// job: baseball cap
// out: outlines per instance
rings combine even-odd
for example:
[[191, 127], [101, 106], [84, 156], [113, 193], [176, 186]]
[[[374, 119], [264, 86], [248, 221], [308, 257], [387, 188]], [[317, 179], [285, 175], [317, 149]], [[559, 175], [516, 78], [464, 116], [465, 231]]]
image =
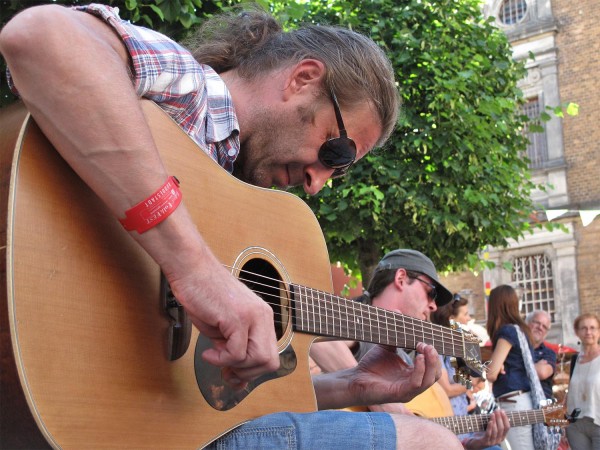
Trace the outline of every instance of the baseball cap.
[[440, 282], [434, 264], [429, 258], [419, 251], [408, 249], [398, 249], [388, 253], [381, 259], [376, 268], [375, 272], [382, 270], [403, 268], [407, 270], [421, 273], [428, 276], [436, 287], [437, 292], [436, 303], [437, 306], [443, 306], [450, 302], [453, 298], [453, 294], [445, 287]]

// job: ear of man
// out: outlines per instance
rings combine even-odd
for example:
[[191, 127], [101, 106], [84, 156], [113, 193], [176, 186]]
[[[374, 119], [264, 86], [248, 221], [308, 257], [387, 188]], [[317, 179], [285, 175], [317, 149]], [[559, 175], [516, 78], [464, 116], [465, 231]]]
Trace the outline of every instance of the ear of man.
[[409, 277], [408, 276], [407, 272], [404, 268], [400, 268], [396, 270], [396, 273], [394, 279], [394, 284], [397, 289], [401, 291], [404, 290], [405, 286], [408, 282]]
[[324, 88], [324, 83], [327, 72], [325, 65], [321, 61], [314, 59], [305, 59], [291, 66], [287, 74], [284, 92], [284, 99], [287, 100], [295, 96], [311, 96], [312, 101], [323, 94]]

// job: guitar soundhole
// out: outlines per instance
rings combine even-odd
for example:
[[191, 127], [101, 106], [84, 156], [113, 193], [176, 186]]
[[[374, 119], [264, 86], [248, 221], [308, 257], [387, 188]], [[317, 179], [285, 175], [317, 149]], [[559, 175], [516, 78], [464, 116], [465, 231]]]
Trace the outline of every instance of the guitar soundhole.
[[253, 259], [246, 263], [241, 270], [238, 278], [267, 303], [270, 305], [274, 312], [274, 325], [276, 334], [278, 341], [282, 337], [288, 324], [289, 316], [288, 308], [289, 302], [289, 296], [279, 274], [271, 264], [262, 259]]
[[[224, 411], [232, 409], [251, 393], [256, 388], [267, 381], [285, 376], [294, 371], [297, 364], [297, 359], [293, 348], [288, 344], [280, 353], [280, 367], [277, 371], [266, 374], [254, 380], [243, 390], [234, 390], [222, 379], [221, 368], [206, 363], [200, 355], [212, 345], [209, 339], [199, 335], [195, 350], [194, 363], [196, 379], [199, 387], [207, 403], [217, 410]], [[258, 258], [247, 261], [238, 274], [238, 278], [267, 303], [271, 306], [274, 312], [274, 325], [277, 338], [279, 342], [285, 334], [290, 322], [290, 308], [291, 296], [285, 284], [276, 269], [267, 261]]]

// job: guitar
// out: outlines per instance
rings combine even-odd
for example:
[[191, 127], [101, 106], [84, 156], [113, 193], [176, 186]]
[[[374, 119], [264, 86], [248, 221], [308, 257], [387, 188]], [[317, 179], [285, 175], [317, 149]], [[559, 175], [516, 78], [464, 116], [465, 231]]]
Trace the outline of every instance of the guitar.
[[405, 406], [415, 415], [427, 418], [436, 418], [450, 416], [454, 414], [449, 398], [446, 392], [440, 384], [436, 382], [429, 388], [420, 394], [414, 397], [411, 401], [406, 403]]
[[[481, 431], [485, 431], [491, 414], [474, 414], [463, 416], [455, 416], [447, 394], [437, 382], [405, 405], [413, 414], [433, 421], [447, 428], [457, 435]], [[511, 427], [515, 427], [543, 423], [547, 426], [558, 427], [566, 427], [570, 422], [567, 416], [565, 404], [553, 404], [534, 410], [506, 411]], [[353, 407], [345, 409], [354, 412], [368, 411], [367, 407]]]
[[[532, 410], [528, 410], [506, 411], [509, 421], [511, 427], [516, 427], [529, 425], [543, 423], [547, 426], [558, 427], [565, 427], [570, 423], [566, 418], [566, 410], [565, 405], [556, 404], [545, 406], [540, 409]], [[478, 415], [455, 416], [431, 418], [431, 420], [449, 429], [456, 434], [462, 434], [480, 431], [485, 431], [490, 418], [490, 414], [480, 414]]]
[[[414, 415], [426, 418], [436, 418], [454, 415], [453, 410], [448, 396], [440, 384], [437, 382], [420, 394], [416, 396], [410, 401], [403, 404], [407, 409], [411, 411]], [[355, 412], [364, 412], [369, 411], [369, 407], [357, 406], [344, 408], [344, 410]]]
[[220, 369], [207, 365], [199, 356], [209, 342], [192, 327], [166, 285], [157, 265], [128, 235], [109, 211], [52, 147], [23, 106], [18, 104], [0, 110], [2, 179], [0, 198], [2, 229], [2, 296], [0, 310], [2, 444], [9, 448], [200, 448], [237, 426], [256, 417], [279, 411], [311, 412], [317, 409], [309, 371], [308, 352], [316, 335], [367, 341], [414, 349], [418, 341], [430, 343], [441, 353], [457, 356], [471, 370], [482, 371], [477, 337], [331, 295], [332, 286], [330, 264], [324, 238], [314, 214], [302, 200], [292, 194], [254, 187], [238, 181], [216, 164], [153, 102], [141, 102], [162, 157], [170, 173], [179, 177], [185, 202], [197, 226], [220, 262], [273, 306], [282, 368], [255, 381], [242, 394], [230, 390], [220, 379]]

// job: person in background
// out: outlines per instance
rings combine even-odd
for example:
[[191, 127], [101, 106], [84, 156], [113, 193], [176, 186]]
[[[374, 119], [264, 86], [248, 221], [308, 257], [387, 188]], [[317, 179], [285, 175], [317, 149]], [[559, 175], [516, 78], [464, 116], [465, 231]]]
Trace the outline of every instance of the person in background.
[[551, 326], [551, 318], [549, 312], [542, 310], [534, 310], [527, 315], [525, 320], [531, 331], [533, 339], [535, 368], [539, 378], [545, 395], [547, 399], [553, 399], [553, 378], [555, 373], [557, 360], [556, 353], [551, 349], [547, 347], [544, 343]]
[[[475, 335], [479, 338], [481, 346], [491, 345], [490, 338], [484, 326], [478, 325], [471, 316], [469, 312], [468, 300], [457, 293], [454, 297], [454, 301], [452, 310], [449, 319], [459, 325], [462, 329], [466, 330]], [[472, 386], [477, 386], [477, 390], [470, 391], [466, 394], [471, 395], [477, 405], [476, 409], [469, 408], [469, 413], [477, 412], [477, 410], [489, 413], [493, 412], [497, 407], [492, 392], [490, 383], [485, 379], [481, 377], [471, 377]], [[488, 406], [481, 407], [484, 402]]]
[[[442, 362], [442, 375], [438, 381], [450, 399], [451, 404], [455, 415], [460, 416], [466, 415], [477, 408], [477, 404], [474, 399], [472, 390], [466, 388], [463, 384], [455, 382], [454, 378], [456, 371], [452, 363], [452, 357], [445, 355], [440, 355]], [[451, 327], [451, 321], [456, 321], [458, 316], [467, 323], [470, 319], [468, 308], [468, 300], [457, 295], [455, 295], [452, 302], [444, 306], [439, 308], [431, 314], [431, 322], [446, 327]]]
[[[95, 4], [70, 8], [49, 4], [26, 9], [10, 20], [0, 32], [0, 50], [9, 68], [9, 82], [55, 149], [107, 207], [113, 216], [160, 268], [192, 322], [213, 344], [201, 357], [219, 368], [225, 381], [241, 390], [251, 381], [280, 367], [272, 308], [221, 264], [200, 232], [174, 179], [159, 151], [139, 99], [150, 99], [163, 109], [197, 145], [237, 179], [263, 188], [302, 186], [307, 194], [315, 194], [333, 177], [342, 176], [372, 149], [385, 143], [396, 123], [400, 101], [391, 63], [374, 41], [347, 28], [310, 25], [286, 32], [265, 10], [239, 10], [207, 20], [186, 48], [163, 35], [120, 19], [117, 8]], [[307, 447], [344, 448], [407, 448], [423, 445], [461, 448], [457, 439], [446, 428], [415, 417], [365, 413], [351, 415], [338, 411], [321, 411], [311, 414], [282, 413], [265, 416], [241, 425], [212, 444], [221, 448], [279, 448], [290, 432]], [[383, 346], [376, 347], [356, 366], [343, 372], [314, 375], [313, 381], [319, 409], [376, 403], [390, 397], [404, 402], [433, 384], [440, 373], [438, 354], [432, 346], [418, 343], [419, 356], [411, 368], [401, 364], [396, 354]], [[165, 202], [160, 216], [151, 208], [159, 193]], [[220, 217], [210, 217], [216, 226], [228, 227]], [[426, 288], [417, 281], [414, 290]], [[361, 432], [360, 443], [353, 435]]]
[[[475, 413], [480, 413], [479, 409], [473, 395], [473, 391], [462, 384], [455, 381], [454, 379], [456, 372], [451, 356], [443, 355], [439, 355], [442, 362], [442, 374], [438, 382], [448, 396], [455, 416], [465, 416], [475, 410]], [[431, 314], [431, 322], [446, 327], [451, 327], [451, 318], [455, 318], [460, 314], [465, 321], [471, 320], [468, 311], [468, 300], [456, 294], [452, 302], [439, 308]], [[462, 442], [474, 437], [474, 433], [470, 433], [463, 435], [458, 435]], [[502, 448], [496, 444], [485, 448], [489, 450], [499, 450]]]
[[[378, 263], [367, 290], [354, 300], [423, 320], [430, 320], [431, 315], [440, 307], [448, 304], [453, 297], [449, 290], [440, 283], [434, 264], [427, 256], [420, 252], [408, 249], [399, 249], [387, 253]], [[338, 370], [356, 365], [374, 344], [353, 341], [347, 343], [347, 347], [339, 346], [340, 342], [323, 342], [313, 345], [312, 357], [319, 366], [332, 370]], [[461, 441], [465, 449], [476, 450], [487, 448], [503, 441], [510, 427], [505, 411], [494, 411], [485, 432], [479, 432], [463, 437]], [[370, 411], [390, 411], [411, 414], [403, 404], [397, 402], [369, 406]], [[398, 353], [407, 364], [412, 364], [411, 358], [403, 349], [397, 349]]]
[[[523, 353], [528, 352], [532, 355], [532, 344], [533, 340], [530, 329], [521, 317], [519, 309], [519, 301], [516, 291], [509, 285], [500, 285], [493, 289], [490, 294], [488, 304], [488, 312], [487, 329], [492, 341], [492, 351], [491, 361], [487, 371], [487, 380], [494, 384], [492, 388], [495, 397], [501, 408], [508, 411], [523, 410], [531, 410], [533, 403], [530, 392], [532, 388], [528, 376]], [[511, 427], [507, 435], [507, 439], [512, 449], [525, 450], [534, 450], [533, 429], [531, 425], [516, 427]], [[525, 347], [521, 346], [517, 330], [515, 324], [525, 336], [528, 342]]]
[[571, 412], [576, 408], [580, 408], [581, 411], [576, 421], [568, 426], [566, 432], [569, 444], [573, 450], [600, 450], [600, 319], [598, 315], [589, 313], [578, 316], [574, 322], [574, 330], [581, 343], [581, 351], [574, 362], [575, 365], [572, 370], [567, 397], [567, 411]]
[[453, 312], [449, 319], [457, 323], [462, 328], [469, 331], [477, 336], [480, 340], [482, 346], [486, 345], [490, 339], [486, 330], [484, 327], [476, 323], [474, 318], [472, 318], [469, 312], [468, 301], [466, 298], [460, 296], [460, 294], [454, 294], [454, 301], [460, 304], [455, 308], [453, 308]]

